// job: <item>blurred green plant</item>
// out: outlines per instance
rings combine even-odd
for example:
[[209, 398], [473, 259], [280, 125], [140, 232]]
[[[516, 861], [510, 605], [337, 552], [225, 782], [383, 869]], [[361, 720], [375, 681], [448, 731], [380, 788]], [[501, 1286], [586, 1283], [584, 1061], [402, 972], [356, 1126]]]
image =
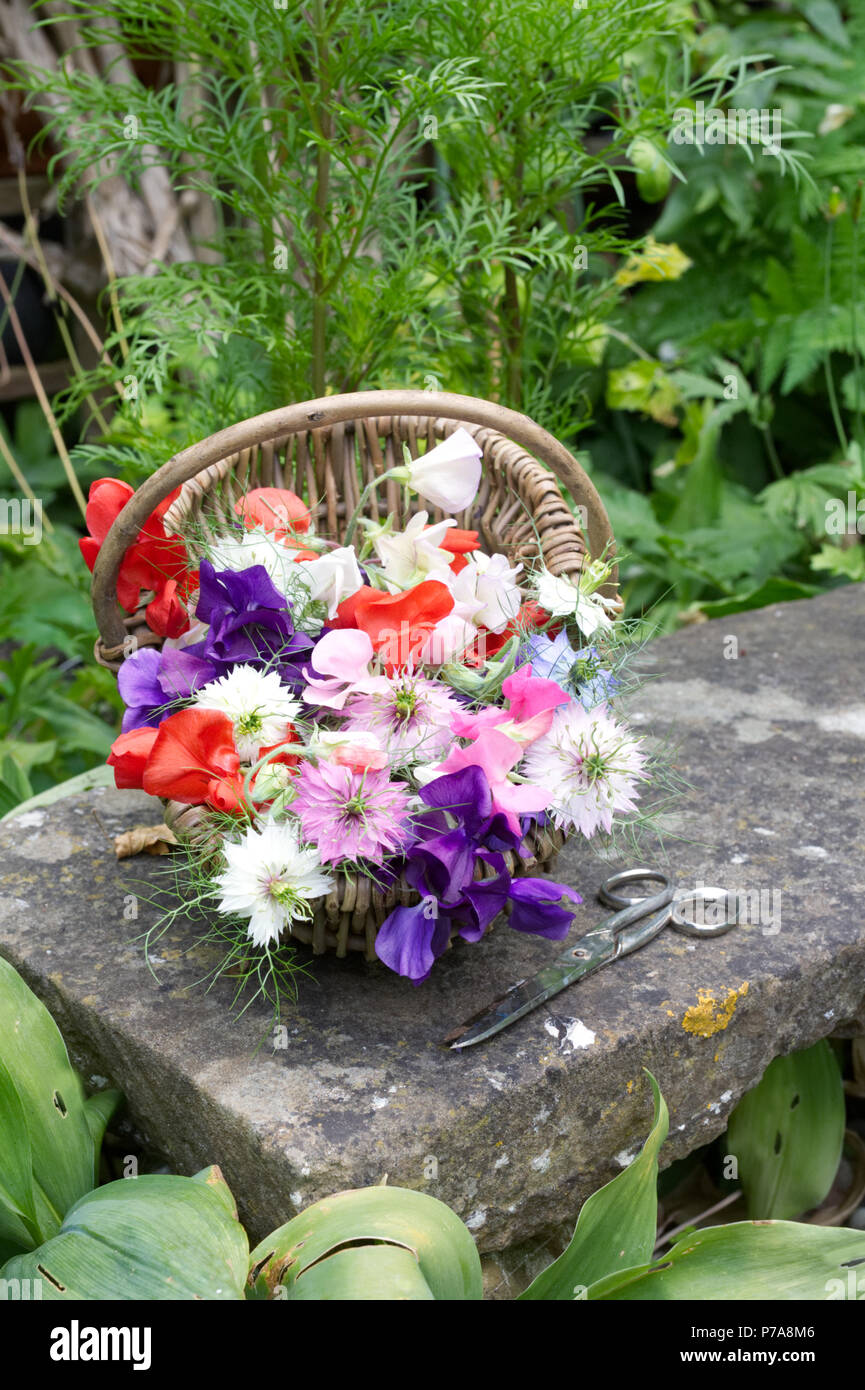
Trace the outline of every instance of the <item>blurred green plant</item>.
[[[758, 50], [772, 53], [775, 67], [757, 75], [746, 105], [780, 115], [782, 148], [803, 134], [810, 135], [806, 177], [790, 178], [774, 159], [759, 153], [749, 168], [731, 143], [676, 144], [683, 180], [674, 180], [651, 230], [658, 242], [678, 244], [692, 264], [682, 276], [633, 284], [590, 390], [596, 416], [588, 456], [627, 556], [621, 570], [631, 612], [652, 609], [655, 623], [669, 629], [682, 616], [717, 616], [809, 594], [865, 576], [863, 447], [865, 306], [860, 268], [865, 119], [865, 3], [804, 0], [788, 5], [701, 4], [690, 56], [696, 72], [713, 63], [720, 52], [733, 59]], [[849, 514], [843, 529], [831, 523], [839, 502]], [[717, 104], [724, 113], [741, 104], [723, 97]]]

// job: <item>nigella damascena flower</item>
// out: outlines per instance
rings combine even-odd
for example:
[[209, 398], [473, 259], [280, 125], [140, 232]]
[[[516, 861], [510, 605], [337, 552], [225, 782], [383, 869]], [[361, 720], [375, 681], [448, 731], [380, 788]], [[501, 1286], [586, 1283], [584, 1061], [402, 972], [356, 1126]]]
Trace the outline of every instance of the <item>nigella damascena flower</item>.
[[196, 695], [196, 703], [203, 708], [220, 710], [231, 718], [237, 750], [243, 762], [254, 762], [259, 758], [261, 749], [284, 742], [290, 733], [293, 721], [301, 708], [276, 671], [262, 671], [251, 665], [241, 663], [224, 675], [202, 687]]
[[391, 781], [387, 771], [368, 769], [361, 771], [322, 760], [317, 767], [305, 761], [298, 778], [296, 795], [290, 809], [299, 818], [305, 839], [315, 844], [322, 863], [362, 859], [380, 865], [388, 854], [402, 851], [412, 836], [409, 815], [411, 798], [407, 785]]
[[311, 903], [330, 892], [334, 881], [330, 873], [323, 870], [316, 850], [301, 845], [293, 828], [289, 824], [265, 823], [261, 829], [249, 828], [240, 841], [225, 841], [223, 847], [226, 866], [214, 881], [219, 911], [249, 918], [248, 934], [256, 946], [265, 947], [278, 943], [282, 931], [287, 928], [290, 932], [294, 920], [309, 920], [313, 914]]
[[641, 742], [608, 713], [604, 704], [588, 711], [574, 701], [556, 711], [550, 730], [528, 748], [521, 771], [532, 785], [548, 788], [553, 796], [545, 811], [558, 827], [575, 827], [588, 838], [599, 829], [610, 832], [614, 814], [635, 810], [638, 782], [647, 776]]
[[417, 672], [407, 672], [391, 677], [372, 678], [360, 683], [362, 690], [351, 695], [345, 705], [346, 729], [368, 731], [379, 735], [394, 762], [431, 762], [441, 757], [454, 741], [452, 722], [462, 707], [451, 695], [443, 682], [430, 679]]

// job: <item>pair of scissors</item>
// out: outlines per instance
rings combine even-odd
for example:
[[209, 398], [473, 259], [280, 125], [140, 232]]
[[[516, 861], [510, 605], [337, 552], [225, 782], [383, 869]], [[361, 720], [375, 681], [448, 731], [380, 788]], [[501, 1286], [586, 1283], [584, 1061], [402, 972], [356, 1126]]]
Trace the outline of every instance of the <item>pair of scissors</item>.
[[[670, 877], [654, 869], [635, 868], [617, 873], [606, 880], [597, 893], [601, 903], [619, 910], [606, 918], [535, 975], [510, 987], [505, 993], [452, 1032], [442, 1041], [456, 1051], [486, 1040], [587, 975], [646, 945], [668, 925], [691, 937], [717, 937], [737, 925], [738, 915], [730, 916], [731, 904], [735, 915], [737, 899], [722, 889], [702, 886], [695, 891], [675, 891]], [[727, 906], [722, 920], [708, 923], [693, 921], [686, 915], [689, 904], [723, 903]], [[637, 882], [661, 884], [657, 892], [629, 897], [618, 890]]]

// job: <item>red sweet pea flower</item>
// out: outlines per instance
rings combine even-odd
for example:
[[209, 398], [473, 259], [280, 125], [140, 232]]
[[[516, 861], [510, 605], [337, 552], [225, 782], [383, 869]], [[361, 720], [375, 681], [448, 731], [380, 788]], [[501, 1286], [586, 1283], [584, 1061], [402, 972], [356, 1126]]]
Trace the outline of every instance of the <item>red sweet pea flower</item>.
[[446, 550], [456, 555], [478, 550], [480, 546], [479, 533], [473, 530], [466, 530], [454, 527], [448, 529], [439, 543], [439, 548]]
[[[166, 535], [162, 519], [167, 509], [179, 493], [179, 487], [163, 500], [150, 516], [136, 539], [127, 550], [119, 571], [117, 587], [118, 602], [126, 612], [134, 612], [139, 606], [142, 590], [152, 590], [158, 597], [165, 583], [171, 580], [179, 582], [186, 578], [188, 567], [186, 551], [183, 543]], [[89, 536], [78, 541], [82, 556], [92, 573], [98, 553], [113, 523], [133, 494], [133, 488], [116, 478], [97, 479], [91, 486], [86, 511], [86, 520]]]
[[293, 492], [287, 489], [272, 487], [265, 487], [252, 490], [236, 502], [234, 509], [248, 529], [260, 526], [273, 533], [276, 538], [284, 538], [292, 533], [302, 533], [308, 531], [311, 521], [311, 514], [305, 503]]
[[367, 633], [375, 650], [380, 654], [387, 673], [414, 666], [421, 648], [437, 623], [454, 608], [454, 599], [445, 585], [436, 580], [427, 580], [407, 591], [393, 595], [364, 586], [338, 606], [336, 619], [329, 621], [329, 627], [356, 627]]
[[232, 815], [253, 814], [254, 809], [245, 799], [244, 776], [240, 772], [220, 778], [213, 778], [208, 785], [207, 803], [216, 810]]
[[439, 548], [450, 552], [453, 556], [449, 568], [457, 575], [468, 563], [466, 553], [480, 549], [479, 535], [477, 531], [461, 529], [454, 527], [449, 529], [439, 543]]
[[185, 601], [191, 592], [197, 587], [199, 574], [198, 570], [186, 573], [180, 582], [173, 579], [167, 580], [151, 602], [147, 606], [145, 612], [147, 625], [156, 634], [165, 637], [176, 638], [188, 631], [190, 624], [188, 607]]
[[150, 727], [140, 727], [120, 735], [114, 742], [107, 760], [108, 764], [114, 768], [115, 784], [119, 789], [141, 789], [143, 784], [143, 776], [146, 764], [158, 734], [158, 729]]
[[[463, 660], [470, 666], [478, 667], [495, 656], [515, 634], [529, 634], [535, 629], [544, 628], [550, 620], [550, 615], [533, 600], [527, 600], [522, 604], [516, 617], [512, 619], [501, 633], [494, 633], [482, 628], [477, 640], [464, 654]], [[546, 629], [550, 636], [556, 636], [561, 630], [561, 623], [554, 623], [551, 627]]]
[[237, 774], [240, 766], [240, 759], [235, 746], [231, 721], [223, 712], [215, 710], [188, 708], [169, 716], [160, 726], [143, 774], [142, 787], [147, 793], [190, 804], [215, 803], [224, 799], [236, 805], [239, 797]]

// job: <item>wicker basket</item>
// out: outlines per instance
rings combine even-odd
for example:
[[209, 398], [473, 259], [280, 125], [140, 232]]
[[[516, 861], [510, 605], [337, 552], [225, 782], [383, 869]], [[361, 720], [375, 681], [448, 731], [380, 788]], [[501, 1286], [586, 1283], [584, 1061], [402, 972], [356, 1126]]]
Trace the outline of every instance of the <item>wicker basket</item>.
[[[145, 623], [146, 598], [135, 615], [125, 616], [116, 601], [117, 576], [124, 554], [155, 507], [180, 484], [183, 489], [165, 514], [165, 529], [180, 536], [200, 534], [203, 527], [222, 529], [236, 519], [232, 505], [245, 491], [260, 486], [289, 487], [309, 503], [320, 532], [341, 538], [367, 481], [401, 462], [403, 442], [416, 455], [422, 442], [429, 448], [461, 426], [470, 431], [483, 451], [483, 472], [476, 500], [457, 520], [460, 526], [478, 530], [485, 550], [505, 552], [513, 562], [538, 558], [538, 536], [543, 562], [552, 573], [578, 577], [587, 553], [613, 555], [613, 541], [605, 509], [588, 476], [564, 446], [528, 417], [486, 401], [466, 396], [412, 390], [367, 392], [331, 396], [278, 409], [232, 425], [174, 456], [140, 487], [114, 523], [100, 551], [93, 574], [93, 605], [100, 636], [96, 644], [96, 660], [116, 673], [126, 655], [137, 646], [161, 644]], [[362, 951], [372, 960], [377, 930], [394, 905], [417, 902], [417, 894], [401, 881], [385, 895], [372, 890], [367, 877], [341, 876], [337, 887], [317, 908], [314, 921], [294, 927], [293, 937], [312, 946], [314, 953]], [[207, 809], [168, 801], [164, 817], [181, 838], [210, 838]], [[531, 858], [506, 855], [511, 872], [526, 872], [552, 858], [565, 840], [561, 832], [541, 828], [530, 837]], [[403, 521], [403, 491], [391, 480], [369, 500], [369, 514], [376, 519], [392, 511]], [[562, 483], [580, 511], [587, 539], [560, 488]], [[615, 598], [615, 569], [604, 591]]]

